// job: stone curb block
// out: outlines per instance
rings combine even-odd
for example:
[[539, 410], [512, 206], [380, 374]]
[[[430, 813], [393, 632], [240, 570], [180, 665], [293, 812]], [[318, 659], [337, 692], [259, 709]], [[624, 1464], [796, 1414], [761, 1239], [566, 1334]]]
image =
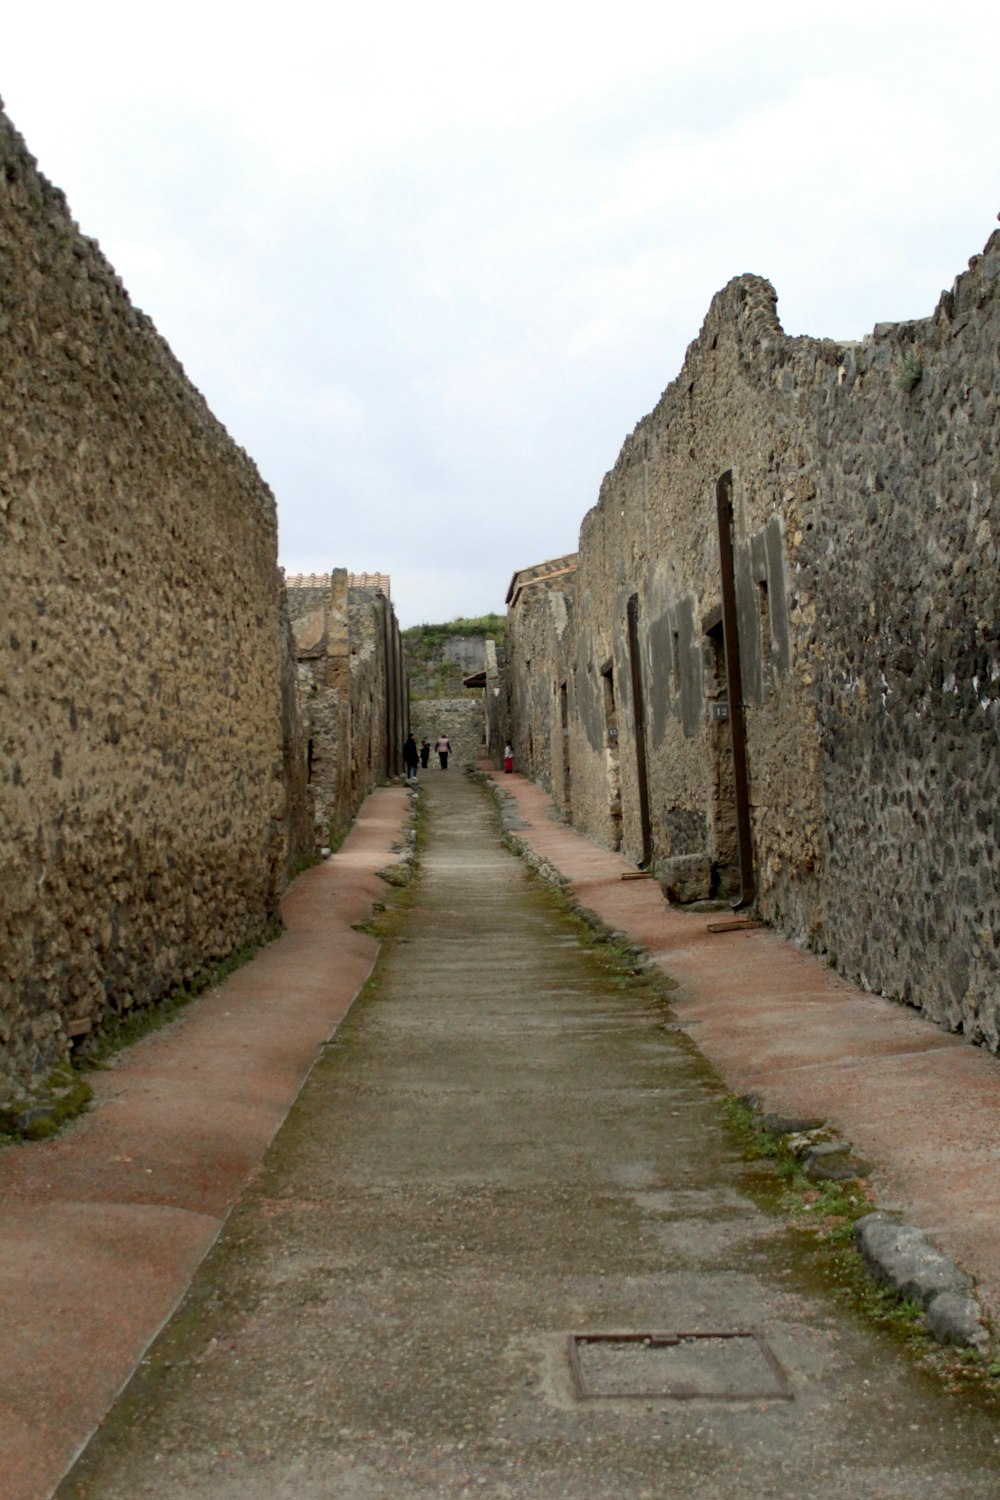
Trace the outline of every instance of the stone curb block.
[[980, 1320], [978, 1305], [971, 1293], [971, 1280], [949, 1258], [933, 1247], [920, 1230], [875, 1211], [858, 1220], [854, 1227], [855, 1244], [875, 1279], [895, 1289], [901, 1298], [919, 1303], [927, 1313], [928, 1330], [938, 1342], [985, 1348], [989, 1335]]
[[988, 1335], [980, 1320], [980, 1310], [974, 1297], [955, 1292], [946, 1291], [938, 1294], [932, 1301], [927, 1310], [927, 1324], [932, 1335], [938, 1342], [963, 1347], [974, 1347], [984, 1352], [988, 1344]]
[[[854, 1223], [854, 1242], [874, 1279], [893, 1287], [903, 1299], [916, 1301], [925, 1309], [928, 1330], [937, 1342], [985, 1351], [991, 1339], [980, 1319], [980, 1308], [971, 1293], [971, 1279], [929, 1243], [921, 1231], [875, 1211]], [[807, 1139], [825, 1126], [818, 1120], [785, 1119], [773, 1114], [762, 1117], [756, 1096], [746, 1096], [743, 1101], [773, 1133], [786, 1136], [802, 1132], [805, 1149], [799, 1153], [807, 1176], [814, 1180], [836, 1180], [866, 1175], [867, 1165], [854, 1159], [847, 1144], [839, 1141], [819, 1142]], [[494, 787], [501, 809], [501, 823], [508, 845], [543, 879], [556, 886], [568, 886], [566, 878], [513, 832], [506, 816], [508, 798]], [[570, 903], [599, 939], [623, 938], [627, 943], [628, 935], [610, 931], [595, 915], [575, 901]]]
[[505, 830], [506, 841], [509, 848], [531, 868], [542, 881], [556, 888], [565, 889], [570, 882], [550, 863], [538, 856], [514, 834]]

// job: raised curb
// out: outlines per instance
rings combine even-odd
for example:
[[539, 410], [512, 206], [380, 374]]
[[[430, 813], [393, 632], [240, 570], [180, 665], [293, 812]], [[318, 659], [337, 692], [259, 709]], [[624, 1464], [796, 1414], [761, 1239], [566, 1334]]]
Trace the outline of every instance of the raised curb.
[[[962, 1079], [975, 1068], [977, 1087], [991, 1098], [996, 1091], [995, 1078], [982, 1076], [995, 1060], [980, 1058], [920, 1018], [905, 1015], [830, 978], [817, 961], [765, 932], [766, 951], [744, 950], [733, 966], [708, 951], [692, 914], [661, 906], [662, 892], [652, 904], [644, 881], [623, 906], [623, 875], [632, 868], [621, 856], [601, 848], [543, 808], [544, 790], [520, 776], [502, 789], [487, 771], [509, 845], [542, 877], [564, 889], [577, 912], [598, 932], [621, 934], [659, 970], [680, 983], [680, 1023], [731, 1085], [741, 1092], [751, 1080], [753, 1107], [763, 1120], [816, 1128], [816, 1119], [791, 1114], [819, 1103], [825, 1121], [841, 1110], [848, 1092], [857, 1117], [857, 1075], [884, 1056], [896, 1068], [917, 1070], [921, 1107], [925, 1107], [924, 1059], [939, 1067], [955, 1061]], [[984, 1351], [992, 1342], [971, 1279], [917, 1230], [880, 1211], [866, 1217], [885, 1228], [868, 1230], [863, 1255], [874, 1276], [925, 1307], [928, 1331], [937, 1341]], [[802, 1157], [807, 1174], [816, 1180], [866, 1176], [874, 1170], [885, 1176], [885, 1121], [878, 1120], [883, 1132], [861, 1146], [865, 1161], [851, 1155], [850, 1148], [812, 1149]], [[778, 967], [800, 975], [806, 999], [788, 1001], [775, 973]], [[757, 1005], [747, 997], [763, 995], [759, 1015], [780, 1022], [781, 1032], [757, 1030]], [[778, 1057], [807, 1083], [787, 1086], [774, 1070]], [[735, 994], [743, 1027], [735, 1053], [731, 1010]], [[981, 1238], [973, 1243], [992, 1268], [997, 1258]], [[987, 1306], [995, 1313], [998, 1295], [996, 1276], [988, 1286]], [[811, 1057], [806, 1044], [815, 1023], [819, 1046]], [[867, 1099], [861, 1120], [871, 1136], [871, 1114]], [[815, 1009], [816, 998], [829, 991], [826, 1010]], [[891, 1165], [898, 1170], [900, 1154], [892, 1141]], [[804, 1029], [788, 1032], [793, 1012]], [[838, 1124], [851, 1124], [851, 1109]], [[943, 1195], [930, 1193], [932, 1205]], [[585, 888], [587, 906], [578, 899]], [[758, 1098], [766, 1091], [768, 1107]]]
[[112, 1404], [155, 1335], [169, 1318], [286, 1116], [312, 1066], [362, 987], [378, 955], [377, 939], [360, 929], [386, 891], [378, 875], [408, 849], [409, 800], [400, 788], [386, 787], [369, 794], [340, 850], [293, 880], [283, 899], [286, 932], [225, 980], [192, 1001], [171, 1024], [121, 1052], [113, 1066], [94, 1075], [95, 1103], [71, 1128], [46, 1141], [13, 1146], [0, 1153], [0, 1237], [4, 1259], [0, 1290], [0, 1491], [1, 1500], [47, 1500]]
[[989, 1342], [989, 1335], [982, 1323], [979, 1307], [972, 1293], [972, 1281], [952, 1260], [934, 1247], [920, 1229], [895, 1219], [883, 1212], [877, 1211], [858, 1219], [854, 1228], [854, 1241], [870, 1272], [877, 1281], [894, 1289], [902, 1299], [918, 1303], [926, 1311], [928, 1330], [938, 1342], [984, 1350]]

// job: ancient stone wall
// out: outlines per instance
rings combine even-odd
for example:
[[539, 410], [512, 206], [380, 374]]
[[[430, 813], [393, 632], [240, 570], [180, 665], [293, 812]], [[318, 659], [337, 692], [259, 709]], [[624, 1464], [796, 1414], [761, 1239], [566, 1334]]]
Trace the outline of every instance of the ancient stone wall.
[[791, 555], [807, 586], [791, 588], [792, 627], [806, 635], [801, 674], [814, 693], [827, 835], [823, 911], [827, 942], [841, 967], [869, 987], [913, 1001], [947, 1024], [997, 1049], [1000, 1028], [1000, 843], [995, 791], [1000, 764], [1000, 590], [997, 583], [1000, 521], [1000, 232], [925, 322], [877, 329], [871, 341], [823, 367], [827, 399], [818, 406], [816, 485], [805, 484], [787, 520]]
[[504, 647], [492, 639], [486, 639], [484, 653], [484, 680], [483, 693], [485, 732], [485, 752], [495, 766], [502, 766], [505, 748], [509, 735], [508, 716], [505, 690]]
[[80, 234], [61, 194], [47, 182], [6, 118], [0, 116], [0, 592], [3, 602], [0, 675], [0, 1092], [44, 1071], [108, 1014], [159, 1000], [213, 960], [261, 937], [275, 918], [300, 814], [286, 792], [285, 766], [296, 731], [282, 666], [288, 659], [273, 498], [253, 465], [214, 418], [149, 320], [136, 310], [95, 243]]
[[567, 665], [574, 637], [572, 627], [575, 559], [560, 558], [516, 574], [508, 592], [509, 610], [507, 632], [509, 734], [514, 751], [515, 767], [552, 791], [555, 805], [567, 818], [572, 814], [569, 750], [571, 737], [577, 727], [576, 700], [567, 698]]
[[405, 706], [400, 638], [383, 575], [376, 575], [380, 586], [352, 585], [347, 569], [334, 569], [329, 575], [287, 579], [287, 595], [297, 656], [301, 759], [312, 807], [314, 848], [333, 847], [346, 830], [367, 794], [390, 774], [398, 774]]
[[[485, 754], [485, 731], [482, 699], [477, 695], [458, 699], [430, 699], [414, 700], [410, 707], [410, 722], [418, 747], [425, 738], [430, 742], [432, 750], [439, 736], [443, 734], [449, 739], [452, 747], [448, 766], [460, 771], [466, 766], [475, 766]], [[432, 752], [431, 767], [437, 767], [437, 758]]]
[[[741, 895], [738, 804], [746, 802], [757, 907], [767, 919], [830, 957], [852, 980], [919, 1005], [938, 1021], [998, 1046], [998, 824], [992, 794], [999, 770], [1000, 602], [997, 585], [1000, 236], [995, 235], [926, 321], [880, 326], [859, 345], [784, 336], [767, 282], [742, 276], [718, 294], [676, 380], [628, 439], [582, 527], [572, 622], [561, 632], [550, 629], [526, 591], [511, 606], [511, 701], [517, 746], [534, 741], [529, 765], [566, 800], [553, 747], [562, 711], [573, 822], [639, 861], [648, 853], [666, 889], [679, 898]], [[732, 535], [733, 630], [723, 624], [724, 569], [720, 535]], [[747, 796], [734, 777], [734, 743], [741, 726], [746, 740]], [[736, 700], [731, 660], [737, 646], [743, 701]], [[620, 795], [620, 833], [610, 812]]]
[[410, 694], [413, 699], [461, 698], [464, 694], [463, 679], [484, 669], [485, 636], [481, 634], [466, 636], [452, 636], [435, 627], [413, 627], [404, 634], [410, 683]]
[[443, 660], [454, 664], [462, 675], [470, 675], [482, 669], [484, 665], [485, 636], [451, 636], [443, 641], [441, 651]]
[[282, 590], [282, 654], [280, 672], [283, 770], [286, 793], [285, 813], [286, 871], [289, 876], [296, 874], [312, 859], [315, 849], [314, 802], [309, 782], [306, 724], [298, 689], [298, 664], [286, 590]]

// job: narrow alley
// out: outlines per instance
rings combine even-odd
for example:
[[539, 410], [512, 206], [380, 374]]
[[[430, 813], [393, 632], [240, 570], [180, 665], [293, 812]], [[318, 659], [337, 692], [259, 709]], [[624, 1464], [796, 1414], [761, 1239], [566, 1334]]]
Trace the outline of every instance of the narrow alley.
[[996, 1423], [915, 1370], [889, 1338], [863, 1327], [818, 1290], [784, 1224], [754, 1204], [755, 1166], [740, 1159], [723, 1128], [718, 1079], [674, 1021], [662, 985], [647, 975], [628, 976], [590, 943], [547, 888], [502, 846], [493, 802], [461, 772], [426, 772], [421, 784], [427, 828], [419, 875], [392, 912], [376, 972], [336, 1031], [181, 1305], [58, 1493], [60, 1500], [451, 1500], [474, 1495], [497, 1500], [744, 1500], [993, 1500], [1000, 1458]]

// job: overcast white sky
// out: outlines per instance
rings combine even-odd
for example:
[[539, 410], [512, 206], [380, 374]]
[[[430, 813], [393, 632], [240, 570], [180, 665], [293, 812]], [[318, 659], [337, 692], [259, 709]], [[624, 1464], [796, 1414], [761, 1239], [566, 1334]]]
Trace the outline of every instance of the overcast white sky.
[[995, 2], [953, 6], [893, 0], [702, 5], [523, 3], [242, 3], [49, 0], [5, 15], [0, 44], [0, 96], [28, 145], [234, 437], [252, 455], [279, 502], [281, 560], [290, 571], [386, 570], [402, 625], [500, 609], [513, 570], [575, 548], [580, 523], [626, 436], [674, 377], [717, 289], [745, 270], [771, 279], [788, 333], [859, 339], [877, 322], [925, 316], [995, 227], [1000, 203], [1000, 22]]

